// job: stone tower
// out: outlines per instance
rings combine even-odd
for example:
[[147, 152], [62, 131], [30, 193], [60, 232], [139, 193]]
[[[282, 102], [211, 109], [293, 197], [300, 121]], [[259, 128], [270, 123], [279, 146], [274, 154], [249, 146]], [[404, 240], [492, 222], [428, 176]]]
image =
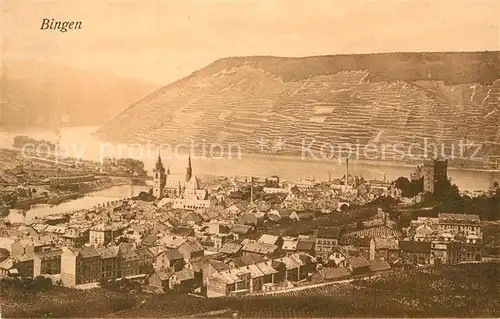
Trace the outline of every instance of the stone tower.
[[163, 193], [166, 182], [165, 168], [164, 167], [161, 161], [161, 157], [159, 152], [157, 162], [153, 171], [154, 172], [153, 181], [153, 194], [157, 199], [161, 198], [164, 194]]
[[448, 180], [447, 173], [447, 167], [448, 161], [440, 159], [435, 159], [433, 160], [424, 161], [423, 170], [422, 168], [423, 176], [423, 191], [428, 192], [434, 194], [436, 190], [436, 185], [439, 183], [443, 183]]

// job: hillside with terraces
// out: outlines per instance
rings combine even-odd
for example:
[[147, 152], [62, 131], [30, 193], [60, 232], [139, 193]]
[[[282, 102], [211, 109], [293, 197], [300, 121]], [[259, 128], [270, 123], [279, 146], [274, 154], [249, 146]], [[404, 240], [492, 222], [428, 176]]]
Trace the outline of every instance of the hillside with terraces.
[[483, 159], [500, 155], [500, 58], [497, 52], [476, 53], [424, 53], [359, 55], [298, 58], [252, 57], [221, 59], [198, 71], [153, 93], [130, 107], [96, 133], [99, 138], [121, 142], [146, 142], [170, 144], [189, 142], [230, 144], [238, 143], [244, 152], [278, 155], [300, 155], [303, 144], [316, 152], [325, 152], [330, 155], [337, 155], [338, 151], [329, 145], [372, 145], [380, 156], [383, 144], [385, 156], [379, 159], [410, 161], [409, 157], [401, 158], [401, 154], [410, 148], [413, 155], [424, 155], [424, 143], [444, 145], [446, 155], [450, 154], [460, 141], [486, 145], [479, 150]]

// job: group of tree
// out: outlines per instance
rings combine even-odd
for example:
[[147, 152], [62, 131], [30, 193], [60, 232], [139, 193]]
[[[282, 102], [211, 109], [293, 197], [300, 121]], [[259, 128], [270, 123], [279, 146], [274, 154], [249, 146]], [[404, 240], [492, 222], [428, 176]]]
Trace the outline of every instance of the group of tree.
[[41, 276], [33, 278], [25, 277], [21, 278], [17, 277], [8, 278], [4, 278], [0, 280], [0, 288], [2, 291], [2, 293], [8, 290], [19, 290], [28, 292], [35, 292], [47, 290], [51, 289], [53, 286], [52, 279]]
[[[500, 187], [498, 182], [493, 183], [489, 190], [489, 193], [476, 197], [472, 197], [465, 194], [460, 194], [459, 188], [448, 180], [436, 182], [434, 193], [424, 197], [424, 202], [428, 204], [433, 204], [436, 208], [431, 212], [442, 211], [469, 214], [479, 214], [481, 220], [496, 220], [500, 219]], [[423, 179], [413, 180], [411, 181], [404, 177], [400, 177], [395, 182], [395, 187], [401, 189], [403, 197], [411, 198], [423, 192]]]
[[120, 166], [124, 168], [133, 175], [136, 175], [143, 176], [147, 175], [147, 170], [146, 172], [144, 162], [131, 158], [119, 158], [117, 159], [113, 159], [113, 165], [116, 166]]

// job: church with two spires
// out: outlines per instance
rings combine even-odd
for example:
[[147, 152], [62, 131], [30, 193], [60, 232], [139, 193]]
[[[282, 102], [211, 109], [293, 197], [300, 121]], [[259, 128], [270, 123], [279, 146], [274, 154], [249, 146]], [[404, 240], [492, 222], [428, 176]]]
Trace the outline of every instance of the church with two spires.
[[198, 178], [192, 174], [192, 169], [191, 158], [189, 155], [185, 176], [177, 176], [170, 174], [170, 169], [165, 170], [159, 153], [157, 162], [153, 171], [153, 195], [158, 199], [167, 198], [171, 200], [173, 208], [186, 209], [191, 209], [206, 208], [210, 206], [210, 200], [208, 200], [208, 194], [206, 190], [200, 188]]

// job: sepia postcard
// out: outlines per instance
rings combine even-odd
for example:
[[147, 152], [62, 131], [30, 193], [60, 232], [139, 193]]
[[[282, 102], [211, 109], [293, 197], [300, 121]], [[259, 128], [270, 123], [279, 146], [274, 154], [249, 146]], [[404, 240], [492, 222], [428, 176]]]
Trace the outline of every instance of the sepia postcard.
[[0, 155], [0, 318], [500, 318], [500, 0], [428, 0], [301, 0], [1, 0]]

